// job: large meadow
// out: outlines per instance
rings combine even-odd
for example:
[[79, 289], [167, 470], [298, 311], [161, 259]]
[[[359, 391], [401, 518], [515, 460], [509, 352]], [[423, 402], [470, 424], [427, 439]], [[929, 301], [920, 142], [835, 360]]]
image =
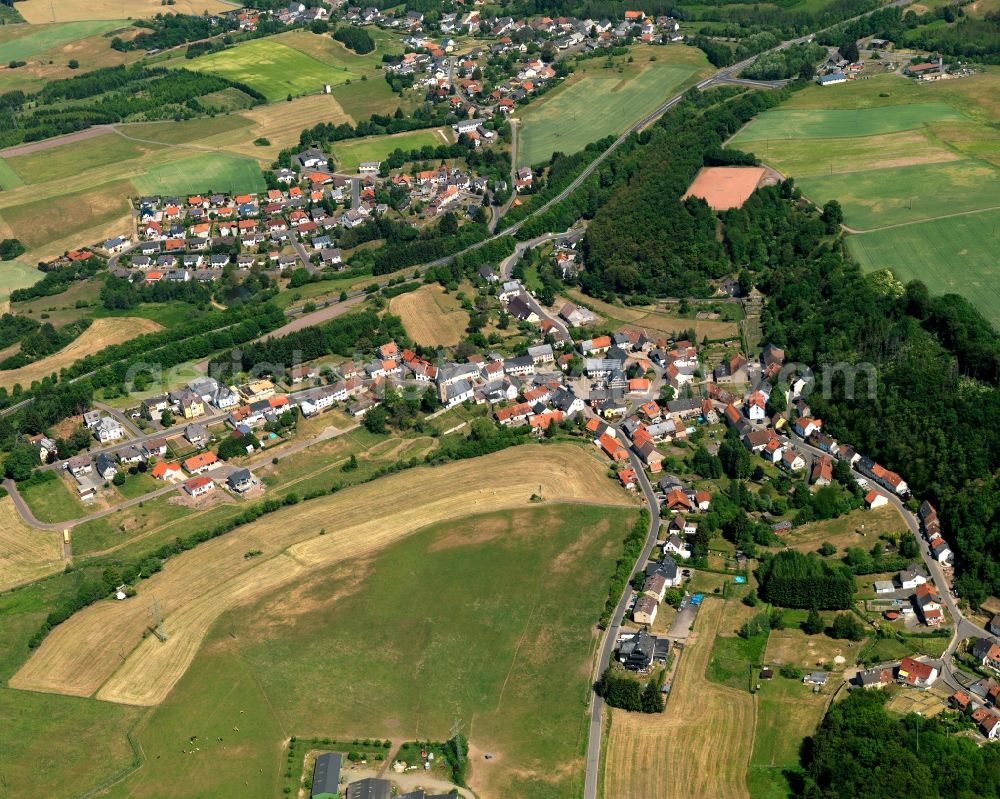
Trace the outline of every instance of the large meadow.
[[578, 62], [575, 74], [517, 115], [521, 123], [518, 128], [518, 165], [532, 165], [547, 160], [553, 152], [574, 153], [590, 143], [609, 135], [616, 135], [660, 105], [681, 88], [694, 82], [711, 70], [703, 53], [697, 49], [679, 45], [664, 47], [637, 47], [630, 56], [611, 59], [595, 58]]
[[[4, 773], [13, 790], [35, 788], [55, 797], [75, 796], [73, 784], [26, 764], [52, 763], [50, 725], [30, 724], [28, 713], [104, 726], [105, 740], [68, 741], [59, 755], [77, 771], [76, 788], [104, 783], [110, 796], [157, 797], [276, 795], [285, 770], [283, 747], [290, 735], [338, 738], [445, 739], [458, 721], [474, 746], [471, 785], [481, 796], [532, 795], [569, 798], [582, 786], [589, 674], [598, 639], [593, 629], [625, 530], [635, 519], [635, 506], [605, 474], [596, 457], [574, 446], [530, 445], [472, 461], [413, 470], [275, 514], [173, 559], [162, 573], [141, 584], [135, 601], [100, 603], [57, 628], [31, 658], [18, 643], [0, 663], [6, 675], [23, 663], [0, 701], [18, 722], [0, 731], [0, 744], [18, 767]], [[30, 631], [40, 620], [29, 612], [33, 586], [0, 624], [0, 636], [19, 638], [11, 623]], [[142, 634], [154, 596], [164, 612], [165, 644]], [[391, 497], [402, 500], [371, 521], [355, 517], [358, 510]], [[431, 492], [443, 480], [455, 488], [445, 497]]]
[[1000, 324], [1000, 288], [995, 276], [1000, 204], [1000, 104], [1000, 72], [993, 70], [970, 77], [922, 84], [891, 73], [829, 87], [812, 86], [794, 94], [788, 102], [752, 121], [732, 139], [729, 145], [756, 153], [764, 162], [793, 178], [806, 197], [820, 205], [835, 198], [843, 205], [848, 248], [866, 270], [891, 269], [901, 280], [922, 279], [933, 292], [955, 292], [967, 297], [993, 324]]

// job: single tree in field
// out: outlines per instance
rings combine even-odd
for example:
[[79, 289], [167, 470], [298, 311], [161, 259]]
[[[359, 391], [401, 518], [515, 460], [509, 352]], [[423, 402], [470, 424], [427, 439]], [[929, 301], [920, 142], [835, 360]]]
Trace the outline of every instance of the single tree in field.
[[822, 617], [814, 606], [810, 611], [802, 627], [803, 631], [809, 635], [813, 635], [821, 633], [824, 628], [824, 623]]

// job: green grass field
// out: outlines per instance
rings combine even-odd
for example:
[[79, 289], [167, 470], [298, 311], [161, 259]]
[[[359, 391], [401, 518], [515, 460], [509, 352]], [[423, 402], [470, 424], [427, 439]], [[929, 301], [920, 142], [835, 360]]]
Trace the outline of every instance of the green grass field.
[[855, 173], [897, 166], [951, 161], [961, 157], [926, 130], [910, 130], [881, 135], [827, 139], [790, 139], [755, 141], [733, 141], [732, 146], [754, 152], [759, 158], [785, 175], [795, 176], [796, 181], [806, 177], [827, 175], [846, 172]]
[[397, 148], [408, 151], [426, 146], [436, 147], [452, 140], [445, 128], [421, 130], [386, 136], [381, 136], [350, 140], [337, 143], [334, 147], [334, 153], [341, 171], [354, 172], [362, 161], [382, 161]]
[[819, 205], [836, 198], [843, 206], [846, 226], [860, 230], [871, 230], [893, 225], [963, 213], [1000, 205], [1000, 170], [970, 159], [938, 164], [927, 164], [797, 179], [796, 183], [810, 200]]
[[85, 507], [71, 492], [65, 482], [58, 478], [44, 483], [19, 488], [20, 494], [38, 520], [46, 523], [65, 521], [79, 517], [86, 514]]
[[[89, 189], [48, 197], [0, 208], [0, 217], [10, 228], [14, 236], [20, 239], [29, 249], [44, 246], [56, 240], [126, 217], [128, 210], [127, 199], [133, 188], [128, 181], [115, 181], [101, 184]], [[88, 242], [73, 242], [72, 247]]]
[[144, 766], [110, 791], [111, 798], [279, 796], [285, 765], [282, 742], [290, 735], [351, 739], [355, 737], [446, 738], [458, 718], [476, 746], [496, 753], [499, 770], [477, 757], [473, 765], [472, 784], [490, 796], [573, 797], [582, 789], [587, 687], [595, 643], [590, 630], [600, 610], [621, 536], [635, 515], [617, 509], [552, 505], [470, 518], [420, 531], [365, 563], [345, 563], [295, 587], [291, 603], [287, 591], [221, 617], [191, 667], [169, 697], [140, 723], [136, 736], [146, 756]]
[[[89, 20], [41, 25], [21, 26], [4, 30], [0, 43], [1, 58], [5, 63], [9, 60], [24, 60], [52, 48], [67, 44], [74, 41], [127, 26], [129, 22], [122, 20]], [[9, 39], [5, 38], [9, 30], [14, 36]]]
[[146, 142], [155, 142], [169, 145], [192, 142], [220, 134], [250, 128], [253, 122], [238, 114], [228, 114], [214, 117], [203, 117], [186, 120], [149, 123], [139, 123], [119, 125], [118, 129], [128, 136]]
[[247, 41], [230, 49], [197, 58], [184, 63], [188, 69], [216, 74], [248, 85], [264, 94], [271, 101], [284, 100], [289, 93], [294, 96], [321, 92], [324, 83], [335, 85], [359, 78], [360, 74], [344, 67], [325, 63], [296, 49], [269, 39]]
[[266, 187], [258, 164], [252, 159], [220, 153], [206, 153], [181, 160], [151, 167], [144, 175], [137, 176], [131, 181], [139, 194], [179, 194], [210, 191], [235, 193], [264, 191]]
[[755, 666], [761, 663], [768, 639], [767, 635], [755, 636], [747, 639], [737, 636], [720, 636], [715, 639], [707, 671], [709, 680], [741, 690], [749, 690], [751, 672]]
[[62, 176], [104, 166], [119, 165], [123, 162], [141, 157], [154, 149], [159, 149], [157, 145], [142, 145], [124, 138], [114, 133], [102, 135], [23, 156], [8, 158], [7, 163], [25, 183], [34, 184], [57, 180]]
[[828, 87], [812, 84], [791, 98], [788, 104], [788, 108], [850, 108], [879, 107], [895, 104], [944, 101], [967, 115], [1000, 118], [1000, 110], [993, 101], [1000, 79], [1000, 69], [994, 66], [978, 71], [975, 76], [950, 81], [922, 82], [912, 81], [891, 73], [876, 75], [864, 81], [855, 81], [835, 87], [836, 95], [833, 99]]
[[44, 276], [39, 270], [24, 263], [16, 261], [0, 261], [0, 303], [5, 303], [13, 290], [23, 288], [33, 285]]
[[[0, 691], [0, 750], [3, 754], [0, 770], [3, 795], [13, 797], [29, 796], [39, 790], [52, 799], [76, 799], [88, 788], [110, 779], [130, 766], [134, 755], [125, 734], [144, 713], [143, 709], [88, 699], [12, 690], [6, 687], [7, 681], [29, 654], [27, 642], [59, 598], [72, 594], [84, 573], [59, 574], [0, 596]], [[87, 574], [87, 578], [100, 577], [99, 572]]]
[[0, 158], [0, 190], [9, 190], [24, 185], [24, 181], [7, 160]]
[[781, 108], [767, 111], [742, 129], [729, 144], [757, 154], [762, 160], [795, 179], [805, 196], [818, 205], [835, 198], [842, 204], [846, 228], [863, 232], [846, 238], [849, 250], [866, 270], [892, 269], [900, 280], [922, 279], [934, 292], [955, 292], [967, 297], [993, 324], [1000, 324], [1000, 293], [995, 289], [997, 213], [989, 209], [1000, 208], [1000, 143], [995, 124], [1000, 112], [995, 100], [1000, 84], [1000, 73], [990, 71], [967, 79], [921, 84], [888, 74], [827, 89], [813, 85], [795, 93]]
[[419, 106], [422, 99], [418, 92], [408, 91], [401, 97], [393, 92], [387, 82], [379, 76], [364, 81], [356, 80], [333, 87], [332, 94], [343, 110], [357, 121], [369, 118], [372, 113], [391, 114], [398, 108], [402, 108], [405, 112]]
[[650, 62], [638, 75], [622, 78], [610, 70], [603, 76], [599, 70], [592, 70], [582, 79], [565, 88], [556, 88], [536, 106], [529, 105], [525, 112], [515, 112], [522, 122], [518, 130], [518, 165], [531, 165], [547, 160], [554, 152], [575, 153], [590, 143], [606, 136], [619, 133], [664, 101], [696, 71], [695, 66]]
[[761, 681], [761, 690], [756, 696], [757, 709], [753, 750], [747, 773], [747, 787], [752, 799], [786, 799], [792, 794], [786, 772], [799, 770], [799, 750], [805, 737], [813, 734], [824, 712], [827, 697], [814, 695], [809, 687], [796, 680], [789, 680], [777, 675], [772, 681]]
[[358, 54], [350, 50], [327, 34], [318, 35], [306, 30], [298, 30], [280, 34], [274, 37], [273, 41], [293, 48], [328, 65], [360, 74], [375, 74], [377, 66], [381, 65], [383, 54], [400, 54], [404, 51], [400, 34], [376, 28], [367, 28], [368, 32], [375, 43], [375, 50], [366, 54]]
[[1000, 328], [1000, 285], [997, 280], [997, 253], [1000, 248], [1000, 209], [952, 218], [939, 219], [847, 237], [848, 250], [867, 271], [890, 268], [902, 282], [920, 278], [935, 293], [957, 293], [967, 298], [996, 326]]
[[778, 108], [767, 111], [749, 123], [730, 142], [735, 147], [745, 146], [745, 142], [775, 139], [816, 139], [870, 136], [920, 128], [934, 122], [961, 119], [962, 115], [952, 107], [942, 102], [892, 105], [878, 108], [848, 109], [818, 109], [802, 110]]

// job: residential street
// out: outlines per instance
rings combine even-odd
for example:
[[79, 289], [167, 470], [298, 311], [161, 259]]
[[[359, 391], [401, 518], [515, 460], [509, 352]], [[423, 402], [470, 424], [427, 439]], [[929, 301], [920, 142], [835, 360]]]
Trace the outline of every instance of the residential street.
[[[928, 543], [921, 534], [919, 521], [905, 506], [902, 500], [896, 495], [886, 491], [870, 482], [871, 487], [887, 498], [900, 514], [919, 544], [921, 555], [926, 569], [937, 587], [942, 601], [954, 622], [954, 630], [952, 638], [940, 662], [942, 677], [953, 688], [963, 687], [963, 683], [957, 678], [951, 660], [957, 648], [962, 641], [970, 637], [992, 637], [987, 631], [965, 618], [955, 599], [943, 570], [938, 562], [932, 557]], [[800, 439], [796, 439], [796, 446], [815, 456], [823, 454], [820, 450], [806, 443]], [[860, 472], [854, 471], [856, 477], [863, 477]]]
[[[592, 698], [589, 737], [586, 756], [586, 770], [583, 799], [597, 799], [597, 779], [600, 762], [604, 701], [593, 691]], [[660, 524], [660, 507], [653, 488], [644, 470], [644, 464], [630, 446], [628, 452], [631, 464], [637, 475], [650, 515], [649, 529], [644, 547], [633, 569], [633, 573], [644, 567], [656, 543]], [[632, 592], [631, 585], [627, 584], [605, 632], [597, 663], [597, 671], [601, 672], [610, 660], [616, 645], [621, 624]], [[614, 427], [621, 441], [627, 440], [619, 428]]]

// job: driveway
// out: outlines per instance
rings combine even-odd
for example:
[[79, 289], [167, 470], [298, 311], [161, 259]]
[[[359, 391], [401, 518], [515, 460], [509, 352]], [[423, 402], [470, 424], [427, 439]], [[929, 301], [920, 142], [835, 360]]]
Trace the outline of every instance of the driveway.
[[666, 636], [676, 642], [681, 642], [686, 641], [697, 615], [700, 605], [695, 605], [691, 603], [690, 596], [686, 596], [687, 601], [684, 608], [679, 610]]

